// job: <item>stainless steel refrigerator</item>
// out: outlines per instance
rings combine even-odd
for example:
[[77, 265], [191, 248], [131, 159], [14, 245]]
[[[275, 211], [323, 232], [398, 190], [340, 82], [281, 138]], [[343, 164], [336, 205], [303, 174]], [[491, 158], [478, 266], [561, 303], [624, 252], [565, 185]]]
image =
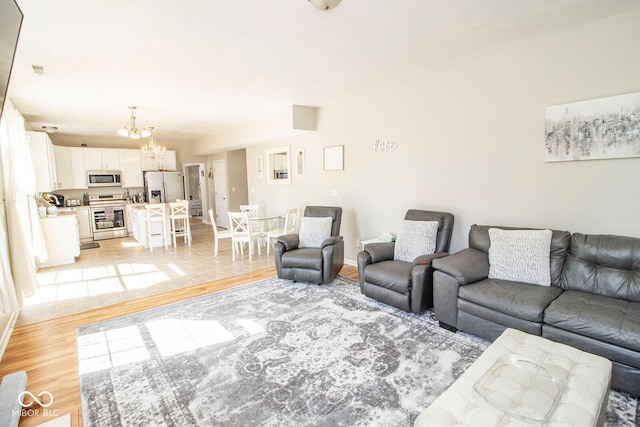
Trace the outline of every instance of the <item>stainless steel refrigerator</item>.
[[169, 203], [174, 202], [178, 199], [184, 199], [184, 178], [182, 172], [166, 172], [144, 171], [144, 180], [145, 200], [151, 203], [154, 199], [162, 203]]

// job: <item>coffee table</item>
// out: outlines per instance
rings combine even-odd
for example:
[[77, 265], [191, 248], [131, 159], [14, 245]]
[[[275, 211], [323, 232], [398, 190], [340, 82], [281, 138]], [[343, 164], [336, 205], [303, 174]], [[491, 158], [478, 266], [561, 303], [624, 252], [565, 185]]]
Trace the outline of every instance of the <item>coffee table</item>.
[[542, 337], [528, 334], [514, 329], [507, 329], [464, 373], [417, 418], [414, 425], [418, 427], [435, 426], [542, 426], [604, 426], [611, 375], [611, 362], [606, 359]]

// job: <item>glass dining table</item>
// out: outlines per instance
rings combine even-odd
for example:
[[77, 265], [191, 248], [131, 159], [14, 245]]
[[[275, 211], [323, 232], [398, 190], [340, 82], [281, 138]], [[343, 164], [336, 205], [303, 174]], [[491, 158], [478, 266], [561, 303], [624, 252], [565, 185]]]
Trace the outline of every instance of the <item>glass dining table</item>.
[[283, 227], [284, 215], [267, 215], [261, 216], [249, 217], [252, 229], [257, 232], [267, 232], [273, 230], [279, 229]]

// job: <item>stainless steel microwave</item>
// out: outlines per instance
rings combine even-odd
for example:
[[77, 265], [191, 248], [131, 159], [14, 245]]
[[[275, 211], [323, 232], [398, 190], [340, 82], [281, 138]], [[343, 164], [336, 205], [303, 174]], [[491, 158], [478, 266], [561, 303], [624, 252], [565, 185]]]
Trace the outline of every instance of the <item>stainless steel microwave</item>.
[[94, 187], [122, 187], [121, 176], [121, 171], [87, 171], [87, 184], [89, 188]]

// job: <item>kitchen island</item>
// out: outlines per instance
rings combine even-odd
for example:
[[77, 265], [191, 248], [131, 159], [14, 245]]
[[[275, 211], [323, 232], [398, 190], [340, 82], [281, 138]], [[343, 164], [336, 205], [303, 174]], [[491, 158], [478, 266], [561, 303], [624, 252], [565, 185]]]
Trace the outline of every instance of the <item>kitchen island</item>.
[[[129, 218], [129, 224], [133, 232], [133, 236], [143, 247], [148, 248], [164, 247], [163, 239], [158, 235], [161, 231], [161, 224], [158, 222], [151, 223], [151, 239], [148, 238], [147, 227], [148, 229], [148, 223], [145, 219], [147, 214], [146, 211], [145, 204], [136, 204], [132, 206], [128, 206]], [[169, 204], [165, 204], [165, 219], [163, 224], [168, 247], [172, 245], [170, 229], [170, 222], [169, 218], [170, 208]], [[158, 205], [157, 203], [153, 205]]]
[[75, 211], [67, 211], [54, 215], [40, 216], [40, 224], [42, 229], [46, 250], [49, 258], [45, 261], [38, 261], [38, 267], [48, 267], [75, 263], [75, 257], [80, 256], [80, 244], [78, 228], [78, 220]]

